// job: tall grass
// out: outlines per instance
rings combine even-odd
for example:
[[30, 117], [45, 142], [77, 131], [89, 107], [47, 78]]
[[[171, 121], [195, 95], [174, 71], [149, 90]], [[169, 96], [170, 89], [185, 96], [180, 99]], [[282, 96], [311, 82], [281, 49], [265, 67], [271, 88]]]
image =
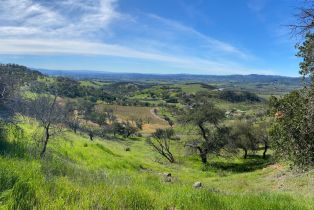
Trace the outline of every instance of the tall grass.
[[[180, 157], [181, 163], [172, 165], [164, 162], [154, 161], [159, 157], [142, 141], [130, 141], [126, 143], [131, 147], [130, 153], [124, 150], [126, 142], [118, 142], [99, 140], [92, 142], [83, 135], [78, 135], [67, 132], [61, 137], [53, 139], [48, 149], [48, 153], [45, 159], [39, 159], [33, 156], [27, 156], [28, 149], [14, 151], [20, 155], [0, 155], [0, 209], [18, 209], [22, 210], [35, 209], [158, 209], [249, 209], [314, 209], [313, 197], [297, 197], [297, 189], [291, 193], [286, 193], [272, 190], [268, 187], [273, 183], [269, 177], [274, 175], [273, 169], [250, 168], [244, 171], [239, 171], [241, 160], [232, 164], [232, 160], [224, 160], [228, 163], [217, 165], [222, 160], [216, 160], [216, 163], [203, 170], [197, 159]], [[163, 172], [171, 172], [173, 176], [173, 181], [169, 183], [163, 181]], [[199, 180], [204, 183], [204, 187], [200, 189], [193, 189], [192, 183]], [[225, 171], [227, 167], [231, 168], [224, 177], [220, 177], [219, 171]], [[25, 135], [24, 139], [31, 141], [31, 135]], [[248, 168], [254, 159], [244, 163]], [[30, 133], [30, 127], [25, 125], [26, 133]]]

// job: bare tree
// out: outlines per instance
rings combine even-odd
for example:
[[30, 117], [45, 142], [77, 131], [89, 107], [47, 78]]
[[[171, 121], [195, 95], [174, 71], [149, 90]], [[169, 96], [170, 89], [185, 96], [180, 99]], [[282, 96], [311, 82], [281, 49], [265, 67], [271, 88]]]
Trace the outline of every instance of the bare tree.
[[4, 99], [7, 92], [7, 88], [5, 84], [4, 83], [0, 83], [0, 100], [3, 100]]
[[80, 110], [78, 110], [77, 104], [72, 102], [68, 101], [65, 106], [65, 111], [67, 114], [65, 121], [65, 123], [70, 129], [74, 131], [74, 133], [77, 133], [77, 131], [80, 127]]
[[174, 157], [170, 149], [170, 141], [173, 136], [174, 136], [174, 132], [173, 129], [157, 129], [152, 135], [152, 137], [148, 139], [148, 143], [152, 146], [154, 150], [167, 159], [170, 163], [174, 163], [175, 161]]
[[43, 140], [42, 139], [43, 146], [40, 155], [42, 157], [44, 157], [47, 147], [49, 141], [51, 137], [56, 135], [60, 133], [62, 131], [64, 119], [65, 119], [65, 113], [63, 107], [60, 106], [57, 102], [57, 96], [49, 97], [51, 96], [40, 96], [35, 99], [28, 102], [28, 114], [39, 122], [40, 127], [42, 127], [44, 131]]
[[304, 5], [303, 7], [298, 9], [300, 11], [295, 15], [297, 19], [297, 22], [294, 24], [289, 25], [289, 26], [294, 34], [303, 36], [311, 31], [314, 27], [314, 0], [306, 0], [304, 1]]
[[91, 142], [92, 141], [94, 140], [94, 137], [98, 136], [100, 132], [100, 127], [99, 129], [98, 125], [94, 125], [86, 123], [86, 124], [80, 127], [80, 130], [86, 133], [88, 136]]

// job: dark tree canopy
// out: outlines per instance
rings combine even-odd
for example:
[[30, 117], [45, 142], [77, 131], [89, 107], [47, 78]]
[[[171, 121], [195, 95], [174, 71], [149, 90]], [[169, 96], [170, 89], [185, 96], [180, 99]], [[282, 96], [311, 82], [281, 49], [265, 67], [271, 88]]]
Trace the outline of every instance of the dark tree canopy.
[[200, 99], [199, 103], [194, 105], [193, 107], [188, 107], [186, 111], [182, 115], [180, 120], [181, 122], [195, 126], [199, 132], [201, 138], [199, 140], [186, 143], [186, 146], [192, 147], [198, 150], [200, 156], [203, 163], [207, 163], [207, 157], [208, 153], [217, 151], [225, 145], [226, 140], [226, 136], [228, 132], [228, 129], [220, 124], [223, 119], [224, 119], [225, 115], [224, 111], [217, 108], [210, 102], [205, 99]]
[[258, 149], [259, 143], [258, 139], [255, 135], [253, 126], [253, 122], [248, 120], [235, 120], [231, 125], [229, 141], [229, 146], [234, 149], [242, 149], [244, 152], [244, 158], [247, 158], [248, 152], [249, 150], [254, 151]]
[[0, 104], [3, 103], [13, 96], [13, 95], [17, 93], [17, 92], [21, 86], [26, 85], [33, 81], [37, 80], [38, 77], [43, 76], [42, 74], [37, 71], [35, 71], [31, 70], [26, 67], [14, 64], [0, 64]]
[[253, 102], [259, 102], [262, 100], [254, 93], [253, 93], [246, 91], [238, 91], [228, 90], [224, 90], [219, 92], [219, 98], [225, 100], [232, 102], [242, 102], [246, 101]]
[[304, 90], [295, 91], [287, 95], [280, 99], [274, 98], [271, 99], [272, 111], [272, 116], [276, 119], [271, 130], [271, 135], [274, 148], [278, 155], [293, 161], [296, 165], [305, 166], [314, 165], [314, 131], [313, 127], [312, 110], [309, 105], [313, 106], [313, 104], [309, 104], [309, 100], [308, 96]]

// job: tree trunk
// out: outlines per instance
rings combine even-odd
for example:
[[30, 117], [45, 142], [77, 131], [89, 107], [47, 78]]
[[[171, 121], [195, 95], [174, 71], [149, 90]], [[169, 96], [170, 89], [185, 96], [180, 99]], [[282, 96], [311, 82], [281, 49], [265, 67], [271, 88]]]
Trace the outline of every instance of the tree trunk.
[[248, 152], [246, 148], [242, 149], [244, 150], [244, 159], [247, 159], [247, 156]]
[[45, 154], [47, 146], [50, 136], [49, 131], [49, 127], [45, 128], [45, 136], [43, 148], [40, 154], [41, 158], [43, 158]]
[[200, 153], [201, 160], [203, 164], [206, 164], [207, 162], [207, 155], [202, 153], [201, 155]]
[[196, 148], [199, 152], [200, 157], [203, 164], [206, 164], [207, 162], [207, 156], [208, 150], [207, 149], [203, 149], [199, 146], [196, 147]]
[[207, 163], [207, 153], [203, 152], [201, 152], [200, 155], [202, 163], [205, 164]]
[[175, 161], [174, 157], [173, 156], [170, 152], [169, 150], [169, 156], [168, 154], [169, 158], [169, 162], [172, 163], [176, 162]]
[[268, 148], [268, 146], [266, 142], [265, 145], [263, 155], [263, 159], [266, 159], [266, 155]]
[[90, 140], [93, 141], [93, 136], [94, 138], [93, 134], [90, 133], [89, 136]]
[[166, 158], [170, 163], [174, 163], [175, 161], [174, 157], [170, 155], [164, 155], [165, 158], [166, 156]]

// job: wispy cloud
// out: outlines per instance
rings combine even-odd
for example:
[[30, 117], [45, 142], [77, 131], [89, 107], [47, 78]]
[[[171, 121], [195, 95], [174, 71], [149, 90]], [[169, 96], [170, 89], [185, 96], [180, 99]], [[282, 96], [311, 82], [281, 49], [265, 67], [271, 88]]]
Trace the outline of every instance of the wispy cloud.
[[160, 21], [169, 26], [174, 30], [178, 30], [182, 32], [186, 35], [187, 33], [192, 35], [197, 38], [202, 40], [204, 45], [205, 46], [209, 49], [214, 50], [221, 52], [232, 54], [246, 59], [254, 57], [251, 54], [247, 53], [228, 43], [219, 40], [209, 36], [205, 35], [191, 27], [187, 26], [184, 25], [178, 22], [164, 18], [161, 17], [153, 14], [149, 14], [149, 17], [153, 18]]
[[[18, 39], [9, 39], [1, 40], [0, 38], [1, 53], [8, 55], [41, 55], [39, 56], [48, 55], [76, 55], [99, 56], [110, 56], [126, 58], [133, 58], [143, 60], [148, 60], [166, 63], [172, 67], [187, 69], [195, 71], [200, 71], [204, 73], [221, 74], [246, 74], [253, 70], [252, 69], [246, 68], [236, 63], [220, 60], [222, 61], [214, 61], [191, 56], [187, 57], [179, 57], [174, 55], [161, 53], [155, 53], [140, 51], [121, 46], [101, 43], [77, 41], [54, 40], [26, 39], [28, 40]], [[271, 74], [273, 71], [262, 69], [254, 69], [255, 73]]]
[[[259, 73], [272, 73], [268, 70], [252, 69], [243, 66], [237, 60], [249, 60], [255, 56], [231, 44], [214, 38], [204, 34], [191, 27], [176, 21], [168, 19], [152, 14], [143, 15], [150, 21], [146, 21], [119, 12], [117, 8], [117, 0], [57, 0], [53, 1], [41, 0], [2, 0], [0, 7], [0, 54], [11, 55], [77, 55], [100, 56], [111, 56], [123, 58], [139, 59], [143, 61], [149, 61], [160, 62], [172, 67], [207, 73], [229, 74], [238, 73], [244, 74], [252, 72]], [[115, 21], [120, 21], [121, 26], [116, 29]], [[226, 59], [232, 57], [234, 61]]]
[[0, 37], [7, 36], [7, 35], [19, 37], [31, 36], [42, 37], [58, 37], [64, 39], [64, 38], [81, 37], [105, 29], [115, 18], [119, 18], [120, 14], [115, 9], [116, 0], [97, 0], [93, 1], [73, 0], [66, 0], [62, 1], [58, 0], [54, 1], [28, 0], [3, 0], [0, 6], [0, 19], [3, 23], [0, 26]]

